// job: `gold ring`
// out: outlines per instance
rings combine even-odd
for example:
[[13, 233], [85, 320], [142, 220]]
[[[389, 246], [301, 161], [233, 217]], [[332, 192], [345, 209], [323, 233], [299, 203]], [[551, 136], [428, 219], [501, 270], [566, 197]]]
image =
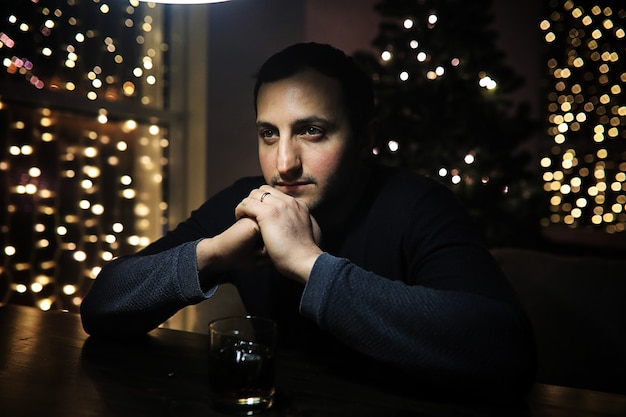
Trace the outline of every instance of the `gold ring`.
[[270, 192], [263, 192], [263, 193], [260, 198], [260, 202], [263, 202], [265, 197], [268, 195], [271, 195]]

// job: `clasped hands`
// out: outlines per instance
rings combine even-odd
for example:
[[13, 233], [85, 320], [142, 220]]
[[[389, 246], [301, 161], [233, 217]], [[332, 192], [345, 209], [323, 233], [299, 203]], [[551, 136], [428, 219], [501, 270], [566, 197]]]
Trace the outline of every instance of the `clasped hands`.
[[316, 221], [310, 214], [308, 207], [301, 201], [267, 185], [263, 185], [259, 188], [252, 190], [248, 196], [241, 201], [235, 210], [236, 222], [221, 234], [202, 240], [197, 247], [198, 268], [219, 271], [248, 268], [272, 262], [280, 273], [297, 281], [306, 282], [315, 261], [322, 252], [319, 246], [321, 231]]

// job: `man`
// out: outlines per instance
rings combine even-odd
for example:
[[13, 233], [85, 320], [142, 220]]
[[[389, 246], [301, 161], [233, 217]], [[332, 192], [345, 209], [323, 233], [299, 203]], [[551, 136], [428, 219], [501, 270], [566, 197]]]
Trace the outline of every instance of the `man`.
[[425, 178], [376, 166], [366, 161], [373, 133], [373, 97], [370, 79], [342, 52], [325, 44], [297, 44], [271, 57], [259, 70], [255, 92], [259, 157], [263, 178], [244, 178], [207, 201], [183, 223], [138, 254], [116, 260], [104, 267], [81, 307], [84, 329], [91, 334], [144, 333], [153, 329], [181, 308], [211, 298], [220, 282], [231, 282], [237, 287], [249, 314], [273, 317], [278, 322], [282, 346], [309, 350], [321, 356], [347, 358], [363, 356], [375, 368], [392, 372], [394, 380], [405, 376], [412, 386], [447, 392], [477, 391], [478, 387], [489, 387], [491, 394], [520, 394], [528, 387], [534, 372], [533, 346], [530, 328], [513, 292], [493, 260], [473, 231], [469, 220], [448, 189]]

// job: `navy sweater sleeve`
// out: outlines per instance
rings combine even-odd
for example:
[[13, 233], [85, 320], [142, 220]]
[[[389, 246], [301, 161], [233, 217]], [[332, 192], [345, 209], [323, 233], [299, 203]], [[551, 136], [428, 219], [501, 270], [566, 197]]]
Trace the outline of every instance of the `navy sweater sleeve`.
[[210, 286], [206, 292], [201, 289], [196, 264], [196, 250], [198, 240], [185, 243], [159, 253], [142, 256], [131, 256], [115, 260], [107, 265], [93, 284], [88, 295], [81, 305], [81, 317], [85, 331], [90, 334], [133, 334], [144, 333], [152, 330], [169, 318], [180, 309], [207, 299], [216, 292], [216, 285]]
[[303, 295], [300, 307], [302, 315], [313, 320], [345, 344], [365, 355], [414, 376], [434, 389], [447, 389], [451, 392], [457, 392], [471, 384], [494, 387], [505, 393], [523, 392], [534, 376], [534, 359], [528, 322], [516, 305], [503, 300], [465, 291], [435, 289], [386, 279], [359, 267], [348, 260], [325, 253], [317, 259]]
[[135, 254], [122, 257], [104, 265], [80, 307], [83, 326], [86, 332], [93, 335], [128, 334], [144, 333], [154, 329], [182, 308], [210, 298], [214, 294], [220, 277], [208, 277], [202, 289], [200, 283], [200, 275], [197, 270], [196, 247], [199, 240], [219, 234], [234, 222], [234, 208], [249, 191], [263, 183], [259, 176], [242, 179], [213, 197], [192, 213], [190, 217], [146, 248]]

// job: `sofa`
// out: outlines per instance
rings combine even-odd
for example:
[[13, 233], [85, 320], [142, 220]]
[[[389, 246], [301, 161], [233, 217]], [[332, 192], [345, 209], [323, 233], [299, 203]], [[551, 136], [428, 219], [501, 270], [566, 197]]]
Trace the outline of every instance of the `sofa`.
[[492, 249], [493, 255], [517, 292], [533, 326], [538, 356], [537, 382], [626, 394], [626, 252], [623, 258], [608, 259], [590, 256], [569, 256], [526, 249], [508, 248]]

